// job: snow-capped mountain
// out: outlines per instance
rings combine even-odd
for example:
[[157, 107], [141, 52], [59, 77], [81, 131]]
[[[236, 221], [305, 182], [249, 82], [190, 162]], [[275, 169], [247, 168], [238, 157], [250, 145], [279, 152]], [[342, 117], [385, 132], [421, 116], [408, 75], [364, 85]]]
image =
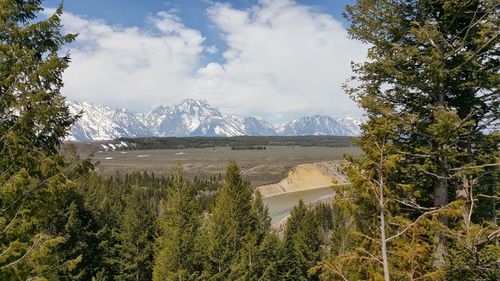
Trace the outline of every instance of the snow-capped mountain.
[[219, 109], [205, 101], [191, 99], [187, 99], [174, 106], [160, 106], [148, 113], [136, 113], [123, 109], [117, 109], [85, 102], [67, 102], [72, 114], [82, 112], [82, 116], [74, 125], [67, 139], [80, 141], [99, 140], [109, 140], [121, 137], [168, 136], [182, 137], [187, 136], [235, 136], [244, 135], [261, 136], [284, 135], [290, 136], [303, 135], [339, 135], [352, 136], [360, 134], [359, 127], [360, 121], [353, 118], [334, 119], [330, 117], [317, 115], [304, 117], [281, 125], [274, 125], [260, 119], [253, 117], [240, 118], [240, 117], [222, 114]]
[[254, 117], [246, 117], [243, 121], [246, 131], [248, 135], [259, 136], [270, 136], [277, 135], [277, 129], [275, 126], [268, 122]]
[[363, 117], [358, 119], [350, 117], [344, 117], [346, 118], [337, 119], [337, 122], [341, 123], [344, 127], [346, 130], [347, 135], [356, 136], [361, 134], [361, 130], [360, 125], [361, 127], [362, 123], [366, 121]]
[[118, 138], [123, 136], [138, 137], [151, 135], [150, 129], [148, 128], [138, 119], [136, 114], [125, 109], [115, 109], [108, 107], [85, 102], [80, 103], [74, 102], [68, 102], [69, 111], [73, 114], [82, 114], [78, 121], [72, 127], [70, 134], [67, 138], [69, 140], [87, 141], [94, 140], [108, 140]]
[[343, 119], [337, 120], [329, 116], [315, 115], [313, 116], [306, 116], [296, 120], [286, 123], [281, 130], [280, 134], [287, 136], [294, 136], [317, 135], [331, 135], [348, 136], [357, 135], [351, 127], [352, 123], [347, 126], [341, 121]]
[[250, 135], [245, 129], [245, 127], [241, 119], [235, 116], [212, 116], [205, 119], [189, 136], [229, 136]]
[[162, 105], [153, 110], [149, 112], [143, 113], [138, 113], [137, 116], [138, 120], [153, 133], [158, 134], [158, 131], [162, 123], [165, 119], [166, 118], [172, 114], [173, 110], [171, 107], [165, 106]]
[[189, 136], [208, 120], [214, 118], [219, 118], [224, 119], [224, 117], [217, 108], [204, 101], [190, 99], [186, 99], [172, 109], [169, 113], [165, 115], [158, 128], [152, 128], [155, 135], [164, 136]]

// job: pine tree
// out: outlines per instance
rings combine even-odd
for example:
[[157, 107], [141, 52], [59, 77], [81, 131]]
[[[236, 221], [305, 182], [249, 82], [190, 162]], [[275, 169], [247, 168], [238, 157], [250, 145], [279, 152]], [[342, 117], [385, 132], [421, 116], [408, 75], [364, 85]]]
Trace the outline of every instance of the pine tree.
[[57, 269], [64, 268], [71, 269], [78, 260], [60, 260], [54, 247], [64, 241], [63, 237], [51, 236], [42, 227], [48, 216], [62, 207], [65, 190], [71, 188], [71, 183], [65, 175], [74, 169], [77, 163], [66, 163], [63, 156], [59, 154], [58, 150], [61, 140], [75, 119], [70, 114], [60, 91], [62, 84], [62, 73], [68, 67], [69, 55], [59, 55], [63, 45], [72, 42], [76, 35], [62, 35], [60, 19], [62, 12], [61, 7], [44, 21], [38, 14], [42, 9], [40, 0], [28, 1], [0, 1], [0, 154], [0, 265], [0, 280], [24, 280], [38, 276], [55, 279]]
[[132, 280], [136, 281], [143, 280], [150, 280], [152, 277], [153, 249], [154, 229], [156, 214], [155, 205], [151, 203], [151, 199], [146, 187], [136, 187], [125, 197], [125, 206], [120, 224], [113, 231], [113, 238], [118, 242], [114, 245], [113, 252], [113, 256], [109, 259], [109, 263], [116, 268], [117, 273], [115, 278], [121, 280]]
[[200, 214], [195, 200], [196, 194], [191, 184], [182, 179], [182, 173], [179, 167], [174, 173], [173, 182], [169, 188], [167, 197], [163, 204], [163, 212], [162, 216], [159, 220], [159, 225], [160, 231], [156, 240], [156, 247], [154, 264], [153, 269], [153, 280], [157, 281], [164, 280], [194, 280], [196, 276], [200, 273], [200, 264], [196, 250], [198, 250], [196, 246], [198, 233], [200, 226]]
[[208, 226], [208, 263], [206, 269], [212, 277], [213, 280], [225, 280], [230, 274], [232, 265], [240, 250], [248, 239], [256, 229], [256, 221], [255, 214], [252, 209], [252, 190], [250, 184], [242, 179], [240, 174], [240, 170], [235, 161], [231, 161], [228, 165], [225, 177], [210, 217], [210, 222]]
[[269, 215], [269, 208], [263, 202], [261, 193], [257, 190], [254, 194], [254, 197], [252, 201], [252, 211], [255, 215], [257, 237], [260, 242], [270, 230], [271, 226], [271, 219]]
[[[269, 272], [270, 268], [276, 260], [276, 257], [271, 255], [269, 251], [274, 251], [277, 249], [266, 249], [263, 244], [271, 243], [273, 234], [270, 233], [271, 221], [269, 214], [268, 207], [264, 205], [261, 194], [256, 192], [252, 201], [252, 211], [254, 215], [254, 229], [246, 234], [241, 248], [234, 259], [229, 279], [236, 280], [259, 280], [268, 270], [268, 276], [275, 273]], [[272, 246], [277, 247], [277, 244]]]
[[74, 191], [68, 195], [69, 206], [60, 210], [58, 214], [54, 215], [49, 218], [50, 222], [45, 229], [48, 229], [50, 234], [59, 235], [65, 238], [64, 242], [58, 245], [56, 250], [61, 259], [66, 260], [78, 260], [79, 262], [70, 271], [63, 267], [59, 274], [65, 280], [90, 280], [104, 266], [104, 262], [102, 252], [99, 246], [99, 239], [98, 234], [99, 230], [99, 226], [93, 217], [92, 213], [85, 204], [83, 196]]
[[284, 241], [283, 258], [280, 264], [281, 275], [283, 276], [283, 280], [318, 280], [317, 274], [310, 274], [310, 270], [314, 267], [321, 257], [321, 251], [322, 239], [319, 222], [313, 210], [308, 210], [303, 201], [301, 199], [298, 204], [292, 210], [287, 220], [284, 236]]
[[273, 232], [267, 233], [262, 242], [259, 246], [260, 247], [259, 252], [260, 253], [258, 262], [261, 264], [262, 272], [259, 279], [261, 281], [271, 281], [280, 279], [279, 270], [279, 263], [282, 258], [282, 251], [281, 251], [279, 238], [277, 233]]
[[[496, 246], [492, 242], [498, 235], [498, 227], [489, 212], [477, 208], [477, 202], [496, 196], [483, 179], [491, 179], [498, 170], [498, 133], [490, 132], [499, 116], [498, 70], [499, 60], [498, 5], [493, 1], [459, 1], [453, 0], [431, 1], [385, 1], [361, 0], [347, 8], [347, 17], [353, 22], [349, 30], [352, 37], [370, 44], [367, 62], [355, 65], [354, 69], [359, 86], [348, 88], [348, 92], [367, 111], [369, 120], [363, 138], [383, 129], [383, 124], [391, 124], [392, 137], [389, 144], [393, 147], [385, 159], [397, 158], [393, 165], [397, 171], [386, 181], [387, 193], [393, 196], [385, 208], [401, 228], [394, 232], [395, 239], [385, 239], [399, 245], [395, 265], [402, 261], [403, 256], [409, 257], [409, 243], [416, 243], [424, 248], [433, 245], [433, 268], [422, 268], [422, 274], [433, 274], [432, 279], [445, 278], [446, 272], [454, 262], [450, 251], [458, 245], [466, 244], [468, 249], [486, 248], [490, 256]], [[363, 146], [364, 153], [370, 157], [381, 143]], [[493, 270], [491, 263], [485, 262], [471, 270]], [[361, 173], [377, 173], [377, 168], [362, 167]], [[490, 214], [487, 218], [474, 216], [475, 210]], [[468, 239], [473, 233], [481, 233], [480, 238]], [[359, 227], [374, 227], [373, 222]], [[475, 225], [473, 219], [480, 221], [482, 225]], [[468, 254], [480, 254], [474, 250]], [[387, 171], [379, 169], [378, 173]]]
[[[393, 142], [396, 137], [395, 132], [400, 120], [391, 117], [393, 113], [390, 108], [382, 103], [371, 100], [365, 100], [363, 105], [369, 117], [368, 122], [362, 126], [365, 133], [356, 141], [364, 153], [361, 157], [349, 157], [350, 164], [346, 169], [352, 184], [347, 194], [339, 190], [335, 204], [342, 208], [337, 210], [341, 215], [348, 214], [349, 223], [356, 223], [356, 229], [352, 228], [347, 232], [342, 233], [342, 235], [356, 238], [349, 240], [358, 247], [340, 245], [342, 249], [337, 249], [336, 263], [340, 264], [347, 259], [354, 257], [359, 260], [365, 260], [364, 264], [365, 268], [370, 268], [369, 275], [378, 276], [388, 281], [396, 274], [393, 262], [397, 259], [398, 263], [405, 264], [401, 269], [410, 268], [402, 256], [396, 257], [397, 248], [390, 248], [389, 241], [401, 235], [393, 225], [401, 224], [403, 218], [395, 218], [397, 211], [390, 202], [398, 202], [404, 199], [397, 196], [404, 192], [390, 180], [400, 172], [397, 168], [397, 163], [402, 157], [394, 148]], [[352, 279], [358, 274], [357, 270], [362, 271], [358, 268], [353, 270], [345, 270], [334, 273], [343, 276], [350, 275]], [[412, 262], [426, 263], [411, 257]], [[413, 277], [420, 273], [413, 268]], [[356, 222], [352, 221], [353, 216], [357, 218]], [[376, 241], [378, 245], [373, 245], [372, 241]], [[338, 229], [342, 231], [343, 224]], [[354, 210], [351, 205], [357, 206]]]

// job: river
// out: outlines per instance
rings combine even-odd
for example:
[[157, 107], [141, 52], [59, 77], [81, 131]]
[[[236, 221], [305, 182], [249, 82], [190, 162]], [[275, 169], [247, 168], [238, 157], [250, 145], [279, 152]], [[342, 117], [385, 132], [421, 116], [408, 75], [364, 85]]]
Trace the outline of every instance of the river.
[[286, 193], [269, 197], [263, 199], [264, 204], [267, 204], [272, 222], [272, 225], [278, 225], [282, 220], [288, 216], [292, 208], [302, 199], [304, 202], [306, 204], [321, 200], [325, 200], [333, 197], [334, 193], [332, 187], [326, 187], [324, 188], [320, 188], [308, 190]]

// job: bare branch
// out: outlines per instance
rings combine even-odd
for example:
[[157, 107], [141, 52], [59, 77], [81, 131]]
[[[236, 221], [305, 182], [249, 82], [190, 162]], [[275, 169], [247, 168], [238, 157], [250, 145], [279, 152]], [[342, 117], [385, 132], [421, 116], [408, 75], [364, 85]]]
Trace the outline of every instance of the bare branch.
[[500, 163], [493, 163], [489, 164], [486, 164], [474, 166], [468, 166], [456, 168], [449, 169], [452, 171], [459, 171], [464, 170], [479, 169], [489, 167], [500, 167]]
[[388, 199], [397, 202], [403, 205], [407, 206], [416, 210], [427, 211], [437, 210], [437, 207], [424, 207], [419, 205], [413, 200], [409, 201], [405, 201], [396, 199]]
[[414, 221], [405, 227], [403, 230], [396, 234], [386, 239], [386, 241], [389, 241], [402, 235], [408, 230], [412, 227], [416, 225], [420, 220], [426, 216], [440, 211], [448, 207], [448, 206], [454, 202], [452, 202], [440, 208], [426, 212], [425, 212], [422, 214]]
[[480, 197], [489, 199], [500, 200], [500, 197], [496, 196], [487, 195], [481, 194], [477, 194], [476, 197]]

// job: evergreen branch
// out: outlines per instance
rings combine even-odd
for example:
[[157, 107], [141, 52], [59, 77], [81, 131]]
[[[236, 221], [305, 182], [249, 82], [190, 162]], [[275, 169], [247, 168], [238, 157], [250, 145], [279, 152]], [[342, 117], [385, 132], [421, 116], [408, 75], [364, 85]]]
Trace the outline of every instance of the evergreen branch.
[[[472, 28], [479, 23], [482, 19], [484, 17], [488, 15], [488, 13], [486, 13], [478, 20], [474, 23], [472, 22], [474, 21], [481, 6], [482, 5], [477, 5], [477, 7], [471, 20], [467, 27], [463, 27], [468, 29], [467, 30], [462, 40], [463, 43], [465, 43], [461, 46], [464, 46], [467, 38]], [[457, 34], [457, 35], [461, 33], [461, 32]]]
[[460, 68], [474, 59], [478, 54], [479, 53], [490, 44], [496, 40], [500, 34], [500, 32], [498, 32], [495, 34], [486, 42], [471, 56], [466, 60], [459, 65], [453, 68], [452, 70], [455, 70]]
[[[361, 252], [369, 256], [370, 257], [365, 257], [365, 259], [369, 259], [374, 260], [382, 264], [383, 264], [383, 261], [378, 258], [369, 252], [365, 249], [361, 249]], [[359, 258], [364, 258], [362, 257], [361, 257]]]
[[429, 158], [432, 156], [429, 154], [423, 154], [407, 152], [399, 150], [397, 152], [400, 154], [411, 156], [422, 158]]
[[13, 224], [22, 208], [25, 202], [24, 200], [20, 205], [14, 216], [9, 223], [0, 234], [2, 234], [6, 232]]
[[471, 29], [483, 21], [483, 19], [491, 14], [496, 8], [495, 6], [485, 12], [478, 20], [474, 22], [475, 17], [476, 18], [478, 10], [480, 6], [479, 4], [473, 16], [473, 17], [468, 25], [458, 32], [457, 33], [454, 37], [452, 37], [449, 41], [453, 42], [461, 33], [467, 29], [466, 33], [462, 39], [461, 40], [463, 44], [459, 47], [458, 48], [454, 48], [454, 53], [449, 56], [447, 56], [447, 58], [457, 54], [460, 50], [464, 48], [467, 37], [469, 34]]
[[339, 268], [338, 270], [334, 263], [326, 262], [322, 262], [321, 264], [325, 267], [339, 276], [345, 281], [348, 281], [348, 279], [344, 276], [340, 270]]
[[452, 204], [453, 202], [437, 209], [425, 212], [422, 214], [415, 220], [404, 228], [403, 230], [396, 234], [386, 239], [386, 243], [387, 242], [398, 237], [402, 235], [408, 230], [412, 227], [416, 225], [420, 220], [428, 215], [439, 212], [440, 211], [446, 208]]
[[36, 280], [38, 280], [37, 276], [38, 277], [49, 274], [50, 272], [54, 272], [55, 269], [59, 269], [63, 268], [74, 261], [75, 260], [68, 260], [60, 264], [52, 264], [52, 265], [48, 267], [48, 269], [36, 275], [32, 276], [27, 279], [27, 281]]
[[477, 176], [477, 177], [473, 179], [473, 181], [472, 185], [474, 186], [478, 184], [479, 184], [479, 179], [480, 179], [485, 176], [491, 174], [499, 172], [499, 170], [489, 170], [491, 171], [487, 171]]
[[369, 240], [377, 244], [379, 244], [382, 242], [378, 241], [378, 239], [375, 239], [367, 235], [360, 232], [357, 232], [354, 234]]
[[0, 257], [4, 255], [9, 251], [12, 246], [12, 242], [11, 244], [10, 242], [8, 247], [4, 252], [0, 253]]
[[[11, 165], [8, 166], [5, 170], [1, 172], [0, 177], [7, 173], [10, 169], [11, 168], [17, 163], [14, 161], [12, 161]], [[25, 154], [31, 147], [28, 145], [27, 145], [24, 150], [21, 154]]]
[[8, 264], [1, 267], [0, 268], [1, 269], [3, 269], [11, 267], [22, 261], [24, 259], [33, 251], [38, 244], [39, 237], [37, 237], [31, 246], [25, 253], [25, 254], [18, 259]]
[[22, 199], [24, 200], [24, 199], [36, 189], [42, 185], [46, 183], [52, 179], [65, 173], [66, 172], [70, 171], [72, 169], [76, 166], [77, 161], [75, 161], [69, 165], [64, 169], [53, 175], [41, 181], [37, 184], [36, 184], [19, 198], [17, 199], [13, 202], [6, 208], [1, 211], [4, 211], [9, 209]]

